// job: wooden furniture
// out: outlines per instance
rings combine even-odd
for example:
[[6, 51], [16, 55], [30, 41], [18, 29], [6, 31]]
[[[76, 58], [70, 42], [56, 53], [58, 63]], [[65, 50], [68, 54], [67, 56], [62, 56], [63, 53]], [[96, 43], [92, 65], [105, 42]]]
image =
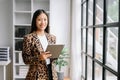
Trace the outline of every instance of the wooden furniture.
[[3, 69], [3, 80], [7, 80], [6, 77], [7, 77], [6, 74], [6, 69], [7, 65], [12, 61], [1, 61], [0, 64], [1, 67], [2, 65]]

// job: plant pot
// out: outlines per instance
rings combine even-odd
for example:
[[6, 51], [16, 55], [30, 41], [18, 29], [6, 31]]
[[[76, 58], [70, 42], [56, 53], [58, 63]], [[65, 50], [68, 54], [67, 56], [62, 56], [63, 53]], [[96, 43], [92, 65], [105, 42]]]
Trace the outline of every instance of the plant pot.
[[58, 78], [58, 80], [64, 80], [64, 72], [57, 72]]

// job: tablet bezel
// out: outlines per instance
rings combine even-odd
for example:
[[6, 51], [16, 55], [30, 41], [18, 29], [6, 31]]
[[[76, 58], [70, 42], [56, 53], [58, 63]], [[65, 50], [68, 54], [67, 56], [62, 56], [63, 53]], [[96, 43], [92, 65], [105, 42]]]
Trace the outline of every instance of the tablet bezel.
[[54, 44], [52, 45], [48, 45], [46, 51], [51, 51], [49, 52], [53, 55], [49, 58], [58, 58], [60, 54], [64, 47], [64, 44]]

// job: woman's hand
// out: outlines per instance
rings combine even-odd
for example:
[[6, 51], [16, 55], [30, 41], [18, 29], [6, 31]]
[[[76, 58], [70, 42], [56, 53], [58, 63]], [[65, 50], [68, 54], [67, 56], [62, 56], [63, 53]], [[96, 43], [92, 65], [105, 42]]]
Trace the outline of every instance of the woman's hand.
[[40, 54], [40, 58], [41, 60], [45, 60], [53, 55], [49, 53], [51, 52], [48, 51], [47, 52], [43, 52]]

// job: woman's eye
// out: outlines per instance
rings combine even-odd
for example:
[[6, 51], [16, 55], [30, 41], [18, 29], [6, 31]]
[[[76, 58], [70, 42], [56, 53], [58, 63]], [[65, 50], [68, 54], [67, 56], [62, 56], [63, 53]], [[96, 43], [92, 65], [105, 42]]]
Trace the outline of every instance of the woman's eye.
[[41, 21], [41, 19], [38, 19], [38, 21]]
[[47, 19], [44, 19], [44, 21], [47, 21]]

